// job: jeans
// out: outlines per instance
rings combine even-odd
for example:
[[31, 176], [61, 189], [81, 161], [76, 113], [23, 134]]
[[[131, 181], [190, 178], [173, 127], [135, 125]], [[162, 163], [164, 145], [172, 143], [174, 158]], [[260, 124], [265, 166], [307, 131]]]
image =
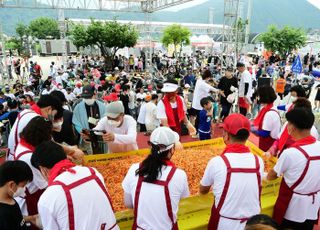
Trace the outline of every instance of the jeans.
[[220, 119], [224, 120], [229, 114], [230, 112], [230, 110], [232, 106], [232, 104], [228, 104], [230, 103], [226, 104], [221, 104], [221, 108], [222, 108], [220, 115]]

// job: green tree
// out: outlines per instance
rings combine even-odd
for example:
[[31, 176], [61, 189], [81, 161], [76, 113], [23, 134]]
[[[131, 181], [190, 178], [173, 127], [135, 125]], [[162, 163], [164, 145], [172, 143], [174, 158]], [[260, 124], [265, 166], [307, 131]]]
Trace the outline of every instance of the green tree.
[[29, 30], [31, 35], [36, 38], [41, 39], [45, 39], [50, 36], [51, 37], [55, 39], [61, 38], [60, 37], [60, 33], [57, 21], [53, 19], [45, 17], [39, 17], [39, 18], [32, 20], [29, 25]]
[[78, 48], [96, 45], [100, 48], [101, 54], [105, 57], [106, 63], [110, 66], [114, 58], [117, 51], [122, 48], [127, 47], [133, 47], [137, 42], [139, 35], [136, 29], [130, 24], [121, 24], [116, 21], [112, 21], [106, 22], [96, 21], [92, 19], [90, 25], [86, 27], [82, 25], [73, 25], [70, 32], [71, 38], [73, 42]]
[[264, 42], [264, 44], [265, 48], [273, 52], [279, 52], [280, 56], [284, 58], [287, 54], [296, 49], [303, 47], [306, 43], [307, 38], [305, 33], [302, 29], [286, 26], [281, 29], [279, 29], [274, 25], [269, 26], [269, 27], [267, 32], [263, 33], [259, 36], [259, 40], [263, 42]]
[[246, 27], [248, 24], [248, 20], [244, 20], [241, 18], [239, 18], [236, 22], [233, 27], [234, 31], [236, 31], [236, 55], [238, 55], [242, 49], [245, 41], [245, 33]]
[[179, 44], [180, 46], [180, 55], [183, 46], [191, 44], [190, 43], [190, 38], [192, 34], [190, 30], [189, 29], [178, 24], [174, 24], [169, 26], [164, 29], [162, 38], [161, 39], [162, 44], [166, 47], [167, 47], [171, 44], [175, 45], [174, 46], [174, 52], [176, 55], [176, 49]]

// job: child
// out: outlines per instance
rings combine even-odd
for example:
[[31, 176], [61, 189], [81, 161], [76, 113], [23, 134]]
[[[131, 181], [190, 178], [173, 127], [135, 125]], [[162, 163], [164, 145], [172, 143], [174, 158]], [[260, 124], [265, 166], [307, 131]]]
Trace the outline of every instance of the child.
[[8, 161], [0, 166], [0, 225], [0, 229], [27, 229], [26, 223], [23, 217], [20, 209], [17, 203], [14, 198], [20, 196], [24, 196], [25, 191], [25, 187], [27, 183], [33, 181], [33, 174], [31, 168], [25, 162], [17, 160], [18, 161]]
[[198, 127], [199, 139], [202, 140], [206, 140], [211, 139], [211, 125], [213, 113], [212, 106], [213, 108], [210, 98], [206, 97], [202, 99], [201, 99], [200, 103], [203, 109], [203, 110], [200, 111], [199, 118], [199, 129]]

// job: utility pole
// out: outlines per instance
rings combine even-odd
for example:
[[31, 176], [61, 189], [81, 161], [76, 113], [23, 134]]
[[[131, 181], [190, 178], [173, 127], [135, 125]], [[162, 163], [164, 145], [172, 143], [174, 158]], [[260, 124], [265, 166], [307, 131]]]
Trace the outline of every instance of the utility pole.
[[250, 28], [251, 22], [252, 6], [252, 0], [248, 0], [248, 5], [247, 18], [247, 22], [248, 22], [246, 26], [245, 42], [246, 46], [249, 42]]
[[62, 61], [64, 69], [65, 71], [67, 67], [67, 53], [66, 36], [66, 27], [65, 20], [64, 9], [59, 8], [58, 11], [59, 31], [60, 29], [60, 39], [62, 43]]
[[5, 42], [3, 34], [2, 25], [1, 20], [0, 22], [0, 42], [1, 48], [0, 53], [1, 51], [0, 60], [0, 70], [1, 82], [2, 86], [4, 84], [4, 80], [6, 76], [7, 67], [6, 65], [6, 61], [5, 46]]

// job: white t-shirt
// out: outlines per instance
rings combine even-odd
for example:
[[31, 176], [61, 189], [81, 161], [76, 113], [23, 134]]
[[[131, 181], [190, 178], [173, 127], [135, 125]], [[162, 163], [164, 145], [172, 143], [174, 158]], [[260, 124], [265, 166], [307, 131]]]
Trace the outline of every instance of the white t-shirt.
[[[102, 225], [106, 224], [105, 229], [108, 229], [114, 225], [116, 221], [116, 219], [109, 201], [105, 194], [96, 181], [92, 180], [75, 187], [71, 191], [72, 202], [74, 209], [75, 229], [102, 229]], [[38, 204], [38, 209], [42, 224], [47, 230], [69, 229], [68, 206], [65, 193], [61, 186], [55, 185], [47, 188], [40, 198]], [[87, 167], [76, 166], [72, 168], [76, 171], [75, 175], [69, 172], [65, 172], [59, 175], [54, 181], [60, 181], [68, 185], [92, 174]], [[104, 186], [104, 180], [100, 173], [95, 169], [96, 174], [103, 184]], [[113, 229], [120, 229], [116, 225]]]
[[75, 98], [76, 100], [76, 95], [75, 94], [71, 92], [70, 94], [66, 93], [65, 96], [67, 101], [69, 101], [69, 102], [74, 100]]
[[137, 93], [136, 95], [136, 99], [139, 99], [144, 100], [146, 96], [146, 93]]
[[[45, 189], [48, 185], [46, 180], [43, 177], [40, 171], [34, 167], [32, 166], [31, 161], [32, 151], [31, 153], [27, 153], [21, 156], [18, 160], [19, 160], [23, 161], [29, 165], [31, 169], [33, 174], [33, 178], [32, 182], [28, 183], [26, 187], [29, 193], [32, 194], [38, 191], [38, 190]], [[18, 197], [16, 198], [15, 198], [20, 207], [21, 211], [24, 216], [28, 216], [27, 206], [26, 201], [24, 198]], [[25, 147], [20, 144], [19, 143], [15, 152], [15, 157], [18, 157], [20, 153], [21, 153], [27, 150], [29, 151], [29, 149]]]
[[[284, 150], [277, 162], [273, 170], [277, 173], [277, 176], [283, 176], [288, 186], [291, 187], [298, 179], [302, 173], [305, 168], [307, 160], [303, 154], [298, 150], [294, 148], [289, 148]], [[290, 202], [284, 218], [292, 221], [299, 222], [303, 222], [308, 219], [311, 220], [316, 220], [318, 217], [318, 211], [320, 207], [320, 201], [319, 192], [315, 195], [314, 204], [313, 201], [313, 196], [306, 196], [297, 194], [293, 194], [292, 198]], [[296, 187], [295, 191], [299, 193], [306, 194], [320, 190], [320, 179], [319, 175], [320, 161], [318, 160], [316, 161], [311, 161], [309, 168], [305, 177], [300, 184]], [[310, 156], [319, 156], [320, 143], [318, 140], [316, 143], [303, 146], [302, 145], [302, 149], [306, 151]]]
[[[310, 134], [318, 140], [319, 140], [319, 135], [318, 131], [315, 126], [312, 126], [310, 133]], [[281, 129], [281, 131], [278, 136], [278, 138], [279, 140], [284, 131], [287, 126], [288, 122], [285, 122]]]
[[[240, 78], [239, 87], [239, 97], [244, 97], [246, 96], [251, 97], [253, 93], [252, 84], [252, 77], [249, 71], [247, 70], [246, 69], [243, 73], [239, 73], [239, 80]], [[249, 85], [248, 91], [246, 95], [245, 94], [245, 83], [248, 83]]]
[[130, 90], [129, 95], [129, 101], [128, 105], [129, 109], [133, 109], [135, 108], [136, 94], [133, 90]]
[[78, 88], [79, 87], [75, 87], [73, 91], [73, 92], [76, 96], [80, 96], [82, 93], [82, 87]]
[[[164, 104], [162, 100], [160, 100], [157, 105], [157, 119], [167, 119], [167, 117]], [[183, 103], [183, 109], [186, 113], [187, 109], [186, 106], [184, 102], [184, 99], [180, 96], [181, 99]], [[172, 108], [177, 108], [177, 104], [176, 102], [174, 103], [170, 103]]]
[[[166, 230], [172, 228], [172, 223], [168, 215], [165, 198], [164, 187], [157, 185], [143, 182], [141, 188], [139, 201], [138, 206], [138, 213], [137, 222], [138, 226], [144, 229], [149, 229]], [[186, 173], [182, 169], [177, 169], [170, 182], [168, 186], [171, 202], [174, 219], [176, 223], [179, 202], [181, 199], [189, 196], [189, 191]], [[138, 163], [132, 165], [129, 170], [122, 183], [123, 188], [125, 193], [131, 195], [132, 204], [134, 204], [136, 188], [138, 180], [138, 176], [135, 175], [136, 170], [140, 167]], [[157, 179], [160, 180], [165, 181], [171, 169], [171, 166], [163, 166], [161, 176]]]
[[277, 111], [277, 107], [275, 106], [272, 108], [273, 110], [267, 112], [264, 117], [262, 127], [263, 130], [270, 131], [270, 135], [273, 139], [277, 139], [281, 129], [281, 122], [280, 115], [275, 111]]
[[145, 119], [145, 124], [149, 124], [151, 123], [157, 125], [159, 125], [159, 120], [157, 118], [157, 106], [152, 102], [150, 102], [146, 104], [145, 108], [146, 112]]
[[199, 78], [196, 82], [194, 93], [193, 95], [192, 108], [199, 110], [202, 110], [202, 106], [200, 104], [201, 99], [209, 96], [210, 95], [209, 92], [217, 92], [218, 90], [213, 87], [205, 82], [204, 80], [200, 79]]
[[[19, 135], [26, 126], [30, 121], [33, 118], [40, 115], [31, 110], [27, 109], [25, 110], [24, 110], [20, 113], [21, 118], [20, 120], [17, 118], [10, 132], [8, 140], [8, 147], [11, 153], [13, 154], [16, 146], [17, 144], [15, 139], [16, 129], [18, 129], [17, 136], [17, 140], [20, 141], [20, 139]], [[13, 160], [13, 158], [11, 154], [10, 153], [7, 160]], [[19, 121], [19, 125], [17, 128], [17, 126], [18, 121]], [[23, 114], [28, 113], [25, 115]]]
[[137, 142], [137, 128], [136, 130], [137, 123], [134, 119], [134, 118], [128, 115], [124, 115], [124, 120], [121, 126], [119, 127], [110, 126], [107, 121], [108, 121], [108, 117], [103, 117], [98, 123], [96, 127], [93, 129], [98, 130], [105, 130], [106, 132], [110, 132], [114, 133], [115, 137], [115, 141], [107, 143], [108, 145], [108, 149], [109, 153], [124, 152], [128, 151], [137, 150], [138, 149]]
[[137, 121], [139, 122], [137, 123], [144, 124], [145, 124], [146, 112], [146, 104], [148, 103], [143, 102], [141, 105], [140, 110]]
[[44, 89], [41, 93], [41, 95], [49, 95], [51, 92], [51, 88], [50, 90]]
[[[260, 202], [258, 182], [256, 174], [250, 173], [232, 173], [231, 176], [229, 189], [224, 203], [220, 212], [220, 214], [227, 217], [242, 218], [250, 217], [260, 213]], [[215, 205], [217, 205], [220, 200], [225, 185], [227, 174], [227, 168], [224, 162], [220, 156], [218, 156], [210, 160], [205, 170], [204, 175], [200, 183], [203, 186], [213, 186], [213, 193], [215, 197]], [[253, 153], [226, 153], [225, 155], [230, 163], [231, 167], [244, 168], [256, 168], [255, 159]], [[222, 230], [226, 229], [243, 230], [246, 223], [241, 223], [237, 220], [232, 220], [221, 217], [220, 220], [218, 229]], [[263, 176], [264, 168], [264, 164], [262, 159], [258, 156], [260, 167], [261, 178]]]

